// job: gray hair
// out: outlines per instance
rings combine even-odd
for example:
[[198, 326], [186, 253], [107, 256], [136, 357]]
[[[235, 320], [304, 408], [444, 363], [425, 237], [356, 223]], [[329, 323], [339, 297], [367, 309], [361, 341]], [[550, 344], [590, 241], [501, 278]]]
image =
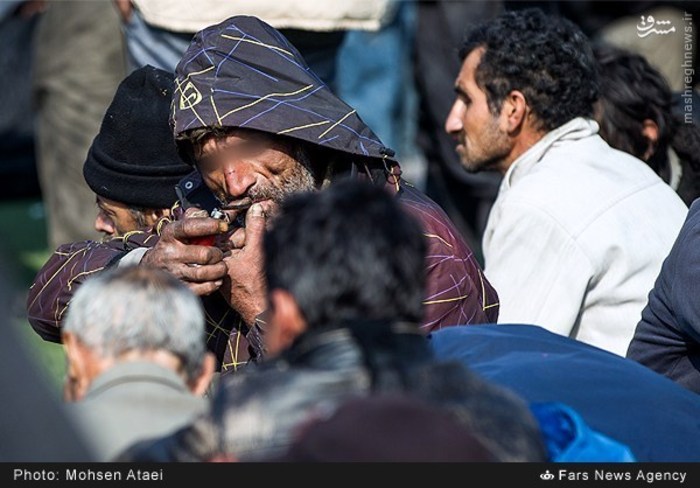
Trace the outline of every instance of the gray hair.
[[111, 268], [86, 280], [75, 293], [68, 309], [63, 331], [72, 333], [84, 344], [105, 358], [114, 358], [131, 351], [167, 351], [175, 355], [181, 360], [188, 379], [194, 379], [201, 370], [206, 352], [204, 311], [199, 297], [175, 277], [163, 270], [141, 265]]

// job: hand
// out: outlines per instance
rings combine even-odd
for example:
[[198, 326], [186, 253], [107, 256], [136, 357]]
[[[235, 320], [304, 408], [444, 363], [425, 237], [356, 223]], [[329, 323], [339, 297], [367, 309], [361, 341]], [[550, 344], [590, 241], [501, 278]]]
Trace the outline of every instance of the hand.
[[193, 292], [199, 295], [208, 295], [219, 289], [227, 272], [227, 267], [223, 260], [223, 252], [216, 247], [201, 245], [191, 244], [191, 240], [226, 232], [228, 231], [228, 222], [211, 218], [194, 216], [199, 215], [196, 209], [185, 211], [183, 219], [174, 221], [165, 226], [156, 245], [147, 251], [143, 257], [140, 263], [158, 267], [166, 270], [187, 284]]
[[227, 269], [227, 275], [224, 279], [221, 291], [228, 303], [239, 313], [246, 324], [253, 325], [255, 318], [267, 308], [267, 300], [264, 270], [264, 260], [262, 243], [266, 224], [266, 208], [271, 209], [270, 205], [264, 206], [260, 203], [256, 203], [247, 211], [245, 228], [237, 229], [231, 237], [234, 247], [224, 258]]

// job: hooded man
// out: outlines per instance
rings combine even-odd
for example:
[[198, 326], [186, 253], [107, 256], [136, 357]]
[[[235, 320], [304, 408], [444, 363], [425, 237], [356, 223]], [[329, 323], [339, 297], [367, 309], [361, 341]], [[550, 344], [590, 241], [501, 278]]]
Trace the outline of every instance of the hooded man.
[[[353, 109], [333, 94], [323, 82], [310, 70], [297, 50], [276, 30], [256, 17], [236, 16], [197, 32], [176, 69], [177, 92], [173, 102], [173, 122], [176, 140], [183, 158], [196, 166], [203, 183], [215, 195], [216, 203], [232, 222], [241, 218], [242, 209], [251, 207], [245, 227], [234, 228], [224, 246], [225, 256], [216, 247], [204, 254], [200, 248], [181, 246], [184, 240], [216, 231], [218, 223], [211, 220], [182, 221], [164, 230], [159, 243], [145, 254], [143, 262], [159, 264], [192, 284], [201, 293], [211, 293], [218, 288], [248, 326], [258, 323], [266, 307], [259, 241], [265, 220], [285, 196], [295, 192], [316, 190], [347, 176], [366, 179], [387, 189], [420, 221], [430, 242], [425, 264], [428, 280], [425, 299], [426, 311], [422, 325], [426, 332], [443, 326], [493, 321], [497, 316], [497, 296], [482, 274], [475, 257], [442, 210], [422, 193], [401, 179], [400, 165], [393, 159], [393, 154], [361, 120]], [[189, 180], [194, 192], [202, 183]]]
[[[178, 184], [184, 216], [155, 231], [156, 244], [129, 254], [125, 259], [164, 268], [188, 284], [200, 296], [222, 295], [241, 319], [233, 328], [221, 370], [241, 361], [243, 335], [252, 342], [252, 355], [263, 354], [259, 334], [267, 304], [260, 243], [267, 219], [287, 194], [316, 190], [347, 177], [367, 179], [393, 193], [420, 222], [427, 237], [425, 307], [422, 329], [426, 332], [448, 326], [496, 321], [498, 313], [497, 293], [484, 277], [473, 253], [440, 207], [401, 178], [401, 170], [392, 150], [384, 146], [368, 126], [311, 71], [299, 53], [280, 32], [255, 17], [237, 15], [197, 33], [176, 69], [176, 91], [172, 105], [172, 124], [181, 156], [197, 170]], [[203, 210], [209, 211], [220, 208], [226, 221], [201, 216]], [[217, 246], [199, 245], [200, 239], [218, 234]]]

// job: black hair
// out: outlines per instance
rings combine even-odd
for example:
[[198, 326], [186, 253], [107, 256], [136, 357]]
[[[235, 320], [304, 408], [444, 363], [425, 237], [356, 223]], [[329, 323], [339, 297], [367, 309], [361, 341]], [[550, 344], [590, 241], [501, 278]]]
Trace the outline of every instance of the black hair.
[[264, 239], [265, 265], [269, 290], [284, 289], [293, 295], [306, 319], [309, 329], [321, 328], [325, 325], [356, 321], [394, 321], [420, 322], [422, 318], [422, 303], [424, 291], [426, 243], [420, 226], [387, 190], [363, 180], [345, 177], [318, 192], [293, 194], [283, 201], [278, 215]]
[[611, 146], [643, 159], [648, 147], [648, 141], [642, 133], [644, 120], [648, 119], [654, 122], [658, 127], [657, 151], [663, 154], [677, 125], [672, 112], [672, 92], [666, 80], [660, 72], [651, 66], [643, 56], [610, 44], [599, 42], [594, 45], [594, 53], [600, 68], [600, 96], [598, 101], [600, 114], [597, 118], [600, 124], [600, 134]]
[[[599, 66], [601, 85], [596, 118], [600, 125], [600, 135], [613, 147], [631, 154], [643, 160], [668, 183], [671, 173], [668, 152], [669, 146], [676, 152], [683, 168], [681, 182], [676, 190], [688, 205], [700, 195], [700, 131], [695, 123], [686, 123], [674, 105], [674, 94], [663, 74], [649, 63], [645, 57], [626, 49], [599, 41], [593, 48]], [[650, 155], [645, 154], [649, 147], [649, 141], [642, 132], [647, 119], [655, 123], [658, 128], [658, 134]]]
[[475, 74], [476, 83], [486, 94], [490, 110], [494, 115], [498, 113], [506, 96], [514, 89], [522, 92], [537, 119], [538, 129], [549, 131], [577, 117], [590, 117], [593, 113], [593, 105], [598, 93], [598, 83], [596, 66], [588, 38], [576, 24], [562, 17], [545, 14], [540, 8], [527, 8], [522, 10], [507, 11], [494, 19], [477, 25], [466, 34], [460, 52], [462, 61], [476, 48], [485, 48]]

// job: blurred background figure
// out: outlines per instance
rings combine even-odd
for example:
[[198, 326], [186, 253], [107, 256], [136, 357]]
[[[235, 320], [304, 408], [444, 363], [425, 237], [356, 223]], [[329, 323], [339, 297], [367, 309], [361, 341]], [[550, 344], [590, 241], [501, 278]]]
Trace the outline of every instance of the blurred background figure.
[[444, 122], [454, 100], [454, 81], [461, 65], [457, 50], [468, 27], [495, 16], [504, 10], [503, 2], [487, 0], [460, 2], [440, 0], [416, 2], [416, 23], [413, 46], [414, 54], [412, 66], [417, 99], [417, 113], [416, 144], [425, 159], [425, 192], [443, 207], [476, 254], [482, 265], [481, 239], [489, 212], [497, 193], [501, 177], [494, 173], [484, 173], [474, 174], [464, 171], [455, 149], [454, 139], [444, 131]]
[[278, 29], [301, 53], [313, 72], [334, 89], [337, 55], [347, 30], [354, 29], [373, 31], [379, 29], [389, 14], [391, 0], [345, 0], [333, 2], [319, 2], [315, 0], [241, 0], [226, 1], [212, 0], [194, 2], [190, 0], [113, 0], [120, 13], [129, 59], [129, 70], [148, 64], [173, 72], [195, 33], [211, 25], [217, 24], [234, 15], [253, 15]]
[[[586, 22], [597, 31], [591, 35], [598, 41], [603, 41], [643, 56], [667, 81], [673, 92], [683, 92], [687, 84], [693, 86], [695, 81], [687, 83], [684, 66], [692, 67], [698, 60], [694, 57], [697, 33], [687, 36], [694, 28], [697, 18], [693, 21], [693, 14], [700, 14], [698, 2], [679, 0], [647, 0], [631, 2], [618, 0], [611, 2], [582, 1], [574, 2], [568, 15], [573, 19], [582, 14], [584, 29]], [[691, 59], [686, 58], [686, 52], [693, 53]], [[646, 31], [655, 28], [656, 32]], [[560, 4], [568, 3], [561, 0]], [[600, 25], [594, 28], [596, 22]], [[690, 31], [685, 28], [690, 27]]]
[[411, 47], [413, 40], [417, 2], [390, 0], [390, 7], [386, 19], [380, 28], [372, 31], [355, 29], [347, 31], [337, 59], [337, 93], [346, 103], [355, 108], [360, 116], [379, 137], [386, 146], [393, 149], [402, 164], [402, 170], [410, 168], [411, 174], [406, 177], [414, 183], [420, 183], [420, 176], [414, 171], [417, 155], [412, 139], [415, 126], [412, 110], [415, 102], [415, 94], [411, 80], [412, 52]]
[[298, 436], [284, 455], [273, 461], [284, 462], [497, 462], [496, 456], [490, 452], [478, 438], [448, 410], [407, 395], [391, 394], [381, 394], [375, 396], [353, 398], [342, 404], [331, 416], [318, 418], [299, 428]]
[[204, 395], [210, 383], [215, 366], [214, 356], [205, 347], [204, 313], [198, 297], [176, 278], [167, 272], [145, 266], [128, 266], [109, 270], [86, 281], [76, 293], [67, 316], [62, 338], [68, 361], [68, 372], [64, 391], [66, 400], [76, 402], [69, 405], [71, 414], [79, 424], [99, 460], [108, 461], [128, 445], [141, 439], [166, 433], [187, 423], [207, 406]]
[[345, 0], [326, 3], [309, 0], [253, 1], [249, 0], [193, 2], [189, 1], [114, 0], [120, 11], [129, 55], [129, 69], [149, 64], [172, 72], [189, 44], [194, 33], [209, 25], [216, 24], [233, 15], [255, 15], [279, 30], [297, 47], [312, 70], [358, 113], [387, 146], [406, 158], [411, 179], [421, 184], [421, 160], [413, 144], [414, 117], [412, 111], [415, 96], [411, 79], [411, 46], [416, 3], [397, 0]]
[[56, 395], [45, 371], [37, 362], [35, 356], [18, 332], [17, 326], [8, 320], [13, 307], [12, 298], [17, 292], [16, 265], [8, 260], [8, 256], [0, 250], [0, 299], [0, 323], [3, 333], [3, 339], [0, 343], [0, 390], [4, 392], [0, 416], [0, 462], [87, 462], [96, 461], [87, 444], [78, 431], [77, 426], [65, 410], [65, 406]]
[[631, 154], [644, 161], [679, 194], [688, 206], [700, 195], [700, 130], [692, 120], [684, 120], [683, 113], [675, 108], [677, 99], [663, 75], [642, 56], [631, 51], [604, 43], [597, 43], [594, 47], [594, 52], [600, 67], [600, 96], [595, 108], [595, 117], [600, 125], [600, 134], [611, 146]]
[[31, 94], [28, 84], [32, 70], [32, 38], [41, 13], [45, 7], [45, 1], [40, 1], [7, 0], [0, 3], [0, 73], [0, 105], [2, 109], [0, 113], [0, 174], [2, 185], [0, 192], [5, 199], [39, 195], [39, 188], [34, 159], [34, 121]]
[[47, 221], [49, 245], [54, 248], [63, 243], [99, 237], [90, 220], [84, 218], [95, 206], [94, 195], [83, 179], [82, 168], [88, 149], [99, 129], [104, 114], [118, 85], [126, 74], [124, 46], [117, 13], [112, 2], [59, 1], [46, 3], [46, 10], [42, 13], [35, 31], [33, 61], [32, 93], [36, 112], [36, 162]]

